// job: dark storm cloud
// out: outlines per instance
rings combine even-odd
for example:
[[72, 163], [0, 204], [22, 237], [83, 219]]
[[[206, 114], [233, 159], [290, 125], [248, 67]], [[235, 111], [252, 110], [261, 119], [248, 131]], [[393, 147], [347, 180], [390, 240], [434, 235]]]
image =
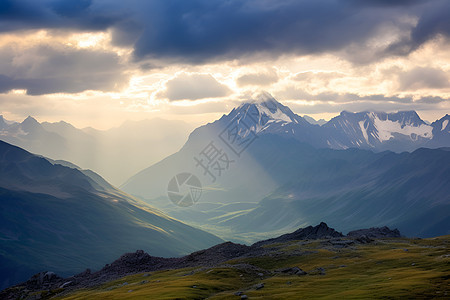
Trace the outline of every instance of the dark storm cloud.
[[230, 58], [259, 52], [277, 55], [296, 52], [313, 53], [340, 49], [351, 43], [355, 43], [372, 35], [381, 18], [364, 9], [356, 10], [342, 1], [330, 0], [300, 1], [296, 0], [272, 1], [241, 0], [221, 1], [197, 0], [191, 1], [169, 0], [157, 6], [158, 14], [152, 14], [142, 34], [135, 44], [135, 57], [164, 57], [186, 59], [194, 62], [217, 58]]
[[97, 90], [110, 91], [117, 90], [128, 83], [128, 76], [125, 72], [124, 66], [120, 63], [119, 58], [115, 53], [66, 47], [35, 46], [27, 49], [14, 49], [10, 47], [0, 48], [0, 93], [4, 93], [14, 89], [27, 89], [27, 94], [36, 95], [64, 92], [69, 93], [75, 93], [87, 90]]
[[[368, 40], [378, 34], [381, 26], [388, 24], [408, 31], [401, 40], [393, 42], [384, 49], [376, 49], [374, 54], [367, 54], [371, 61], [387, 55], [406, 55], [439, 34], [449, 37], [450, 33], [450, 0], [423, 1], [353, 0], [349, 1], [329, 0], [304, 1], [300, 0], [161, 0], [148, 1], [140, 0], [121, 1], [105, 0], [61, 1], [3, 0], [0, 4], [0, 31], [33, 28], [62, 28], [82, 30], [99, 30], [112, 29], [114, 42], [119, 45], [133, 46], [136, 59], [151, 58], [163, 58], [180, 60], [192, 63], [221, 59], [239, 58], [258, 53], [277, 56], [288, 53], [319, 53], [346, 49], [349, 45], [364, 46]], [[404, 17], [417, 17], [417, 24], [405, 24]], [[355, 56], [358, 61], [365, 62], [364, 58]], [[348, 59], [352, 60], [352, 55], [348, 55]]]
[[390, 46], [388, 51], [397, 54], [406, 54], [417, 49], [423, 44], [429, 40], [434, 38], [438, 35], [449, 37], [450, 35], [450, 1], [443, 0], [441, 1], [429, 1], [428, 5], [421, 6], [421, 10], [417, 14], [419, 18], [417, 25], [412, 30], [410, 36]]
[[4, 32], [25, 29], [37, 29], [48, 28], [67, 29], [90, 30], [103, 30], [119, 22], [127, 15], [119, 11], [114, 3], [108, 4], [103, 1], [87, 0], [63, 0], [0, 0], [0, 32]]

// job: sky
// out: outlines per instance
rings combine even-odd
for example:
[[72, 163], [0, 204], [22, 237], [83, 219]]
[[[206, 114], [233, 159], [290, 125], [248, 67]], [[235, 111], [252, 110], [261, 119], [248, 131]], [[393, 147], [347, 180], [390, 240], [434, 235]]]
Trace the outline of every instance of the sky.
[[384, 0], [127, 0], [0, 0], [0, 112], [6, 119], [20, 121], [31, 114], [40, 121], [67, 121], [78, 127], [90, 126], [101, 129], [117, 126], [126, 120], [161, 118], [184, 121], [199, 125], [214, 120], [262, 91], [267, 91], [298, 114], [329, 119], [343, 110], [355, 112], [369, 110], [383, 111], [416, 110], [423, 119], [433, 121], [450, 112], [450, 0]]

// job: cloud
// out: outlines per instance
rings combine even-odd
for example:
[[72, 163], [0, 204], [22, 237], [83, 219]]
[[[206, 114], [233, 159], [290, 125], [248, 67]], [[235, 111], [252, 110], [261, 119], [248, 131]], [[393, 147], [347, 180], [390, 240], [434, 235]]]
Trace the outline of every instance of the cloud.
[[295, 74], [292, 78], [293, 80], [298, 82], [302, 85], [309, 90], [319, 90], [328, 89], [331, 83], [335, 82], [339, 79], [345, 77], [345, 75], [341, 73], [337, 72], [302, 72]]
[[0, 32], [16, 31], [26, 29], [47, 29], [51, 28], [62, 29], [89, 30], [105, 30], [124, 19], [127, 15], [117, 9], [120, 8], [111, 1], [79, 0], [75, 1], [67, 0], [2, 0], [0, 3]]
[[303, 72], [299, 73], [294, 76], [293, 77], [294, 80], [303, 81], [319, 80], [328, 82], [329, 81], [333, 79], [340, 78], [344, 76], [344, 74], [336, 72], [313, 72], [307, 71], [309, 72]]
[[144, 32], [135, 45], [135, 57], [176, 58], [193, 62], [200, 62], [213, 59], [226, 59], [258, 53], [268, 53], [275, 56], [287, 53], [319, 53], [327, 51], [337, 51], [353, 43], [363, 43], [376, 32], [377, 27], [387, 21], [397, 23], [397, 18], [403, 13], [398, 8], [395, 13], [375, 14], [365, 6], [350, 5], [346, 2], [331, 0], [303, 1], [290, 0], [280, 1], [248, 1], [233, 0], [224, 2], [220, 1], [196, 0], [192, 1], [166, 1], [157, 5], [156, 10], [160, 13], [152, 15], [144, 26]]
[[399, 74], [399, 85], [402, 90], [412, 90], [429, 89], [433, 89], [450, 88], [450, 84], [449, 79], [447, 73], [440, 69], [432, 68], [418, 67], [406, 72], [404, 72]]
[[271, 70], [271, 71], [263, 73], [251, 73], [245, 74], [241, 76], [236, 80], [239, 87], [250, 85], [265, 86], [266, 86], [270, 84], [275, 83], [279, 80], [278, 76], [274, 70]]
[[434, 111], [435, 113], [433, 118], [441, 118], [445, 113], [441, 110], [423, 103], [419, 102], [404, 104], [397, 102], [385, 102], [379, 101], [369, 102], [357, 102], [339, 103], [331, 104], [327, 102], [319, 102], [312, 106], [298, 101], [286, 101], [284, 104], [288, 105], [294, 112], [300, 115], [309, 114], [321, 114], [325, 113], [332, 114], [337, 114], [343, 110], [355, 112], [370, 111], [382, 111], [386, 112], [401, 111], [407, 111], [414, 110], [419, 112]]
[[284, 100], [293, 101], [298, 100], [307, 101], [326, 102], [330, 103], [331, 102], [339, 104], [347, 103], [354, 103], [358, 102], [362, 105], [369, 103], [396, 103], [404, 105], [407, 105], [415, 103], [428, 104], [435, 104], [443, 102], [448, 102], [450, 99], [437, 96], [429, 96], [397, 95], [388, 96], [380, 94], [360, 95], [353, 93], [324, 92], [316, 94], [312, 94], [300, 89], [293, 87], [288, 87], [283, 90], [274, 93], [275, 97]]
[[227, 86], [220, 83], [210, 74], [191, 74], [181, 73], [166, 83], [166, 90], [157, 96], [169, 99], [169, 101], [186, 100], [196, 100], [208, 98], [215, 98], [229, 95], [231, 91]]
[[[221, 1], [199, 0], [168, 0], [152, 1], [136, 0], [124, 1], [102, 0], [41, 0], [5, 0], [0, 3], [0, 31], [11, 31], [23, 29], [51, 28], [81, 30], [111, 30], [114, 44], [134, 48], [135, 59], [140, 60], [147, 58], [164, 59], [193, 63], [249, 57], [258, 54], [277, 56], [285, 54], [306, 54], [344, 51], [346, 58], [362, 64], [392, 55], [407, 55], [438, 35], [450, 37], [450, 2], [446, 0], [422, 1], [390, 1], [384, 0], [358, 1], [319, 0], [311, 1], [287, 0], [237, 0]], [[382, 43], [372, 44], [374, 38], [383, 39]]]
[[121, 63], [117, 54], [98, 50], [73, 48], [66, 46], [57, 46], [37, 45], [27, 48], [19, 48], [10, 46], [0, 47], [0, 93], [4, 93], [14, 89], [25, 89], [29, 95], [37, 95], [55, 93], [76, 93], [89, 90], [116, 91], [128, 83], [128, 76], [125, 72], [125, 68]]
[[[233, 106], [233, 101], [208, 101], [202, 102], [198, 101], [191, 105], [185, 105], [181, 106], [177, 105], [171, 105], [167, 108], [169, 112], [175, 115], [193, 115], [212, 114], [216, 114], [215, 118], [219, 116], [232, 110]], [[172, 104], [176, 102], [172, 102]]]
[[409, 36], [402, 40], [391, 45], [388, 50], [393, 53], [402, 54], [409, 53], [417, 49], [425, 43], [439, 35], [450, 37], [450, 2], [443, 0], [437, 0], [435, 1], [428, 1], [428, 5], [421, 5], [417, 25], [413, 27]]

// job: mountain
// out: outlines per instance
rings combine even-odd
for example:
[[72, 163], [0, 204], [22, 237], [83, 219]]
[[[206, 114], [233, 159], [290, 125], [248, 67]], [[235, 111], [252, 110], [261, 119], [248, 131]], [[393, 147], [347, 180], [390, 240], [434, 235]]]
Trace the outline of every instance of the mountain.
[[352, 113], [343, 111], [340, 115], [332, 119], [323, 126], [333, 132], [327, 140], [329, 147], [335, 149], [357, 148], [368, 149], [373, 149], [377, 151], [391, 150], [397, 152], [408, 151], [412, 151], [427, 144], [433, 137], [432, 131], [433, 127], [427, 124], [419, 117], [415, 111], [403, 111], [395, 113], [371, 112]]
[[63, 299], [214, 299], [267, 299], [297, 299], [299, 294], [306, 299], [319, 298], [345, 299], [398, 298], [435, 298], [443, 295], [445, 299], [449, 281], [447, 264], [449, 259], [445, 250], [450, 239], [449, 235], [430, 239], [410, 239], [402, 237], [397, 229], [392, 230], [387, 227], [358, 230], [345, 236], [323, 223], [298, 229], [294, 232], [269, 240], [264, 240], [249, 246], [227, 242], [182, 257], [170, 258], [155, 257], [140, 250], [124, 254], [98, 271], [87, 270], [74, 276], [63, 278], [50, 271], [39, 272], [25, 282], [0, 292], [0, 299], [54, 298]]
[[109, 181], [115, 185], [119, 185], [132, 175], [141, 170], [145, 166], [150, 165], [164, 158], [167, 154], [177, 151], [183, 144], [192, 128], [186, 123], [179, 121], [174, 121], [159, 119], [136, 121], [128, 121], [118, 127], [107, 130], [96, 130], [91, 128], [79, 129], [64, 121], [53, 123], [46, 122], [40, 123], [35, 119], [31, 117], [26, 118], [22, 123], [9, 122], [0, 117], [0, 139], [34, 153], [57, 160], [71, 161], [85, 169], [91, 169], [105, 177]]
[[[323, 144], [318, 133], [320, 126], [311, 124], [301, 117], [292, 112], [289, 108], [271, 98], [267, 94], [263, 94], [257, 99], [243, 104], [218, 120], [195, 129], [189, 136], [188, 140], [180, 151], [170, 156], [156, 164], [136, 174], [121, 186], [125, 190], [142, 198], [152, 198], [166, 194], [167, 184], [172, 177], [181, 172], [189, 172], [203, 178], [210, 186], [204, 193], [214, 193], [216, 200], [227, 202], [237, 202], [228, 194], [221, 196], [221, 192], [237, 185], [258, 187], [259, 193], [246, 194], [247, 202], [259, 200], [261, 196], [275, 186], [270, 177], [264, 176], [264, 170], [258, 173], [259, 164], [255, 164], [248, 156], [246, 151], [261, 135], [270, 134], [302, 140], [309, 144]], [[204, 169], [199, 161], [204, 155], [204, 150], [215, 150], [221, 151], [222, 162], [226, 170], [216, 170], [210, 171]], [[259, 175], [250, 177], [245, 175], [246, 170], [253, 170]], [[220, 191], [214, 184], [220, 176]], [[230, 167], [234, 171], [232, 176], [227, 172]]]
[[429, 143], [427, 146], [434, 148], [441, 147], [448, 147], [448, 142], [450, 139], [450, 115], [446, 114], [445, 116], [438, 120], [437, 120], [431, 124], [432, 128], [433, 139], [429, 141]]
[[[303, 224], [309, 224], [324, 220], [333, 224], [338, 224], [342, 230], [354, 230], [355, 225], [370, 227], [384, 224], [397, 227], [408, 236], [428, 236], [450, 234], [450, 217], [447, 213], [450, 209], [450, 154], [447, 150], [421, 148], [411, 153], [406, 152], [401, 154], [386, 152], [376, 154], [358, 149], [338, 150], [325, 149], [321, 150], [311, 149], [300, 143], [289, 142], [277, 136], [266, 136], [259, 139], [258, 146], [249, 150], [255, 160], [265, 165], [266, 169], [278, 179], [279, 185], [269, 193], [251, 210], [232, 217], [223, 218], [221, 224], [237, 232], [246, 233], [290, 228]], [[286, 153], [275, 162], [270, 162], [270, 158], [276, 153]], [[288, 143], [290, 152], [286, 151]]]
[[92, 171], [85, 171], [61, 165], [69, 163], [48, 160], [30, 153], [22, 149], [0, 141], [0, 287], [5, 287], [18, 282], [43, 269], [50, 269], [66, 276], [82, 271], [88, 266], [97, 268], [124, 252], [144, 249], [156, 256], [177, 256], [217, 244], [222, 241], [213, 235], [186, 225], [170, 217], [115, 188]]
[[0, 138], [4, 141], [17, 146], [31, 150], [36, 153], [43, 154], [44, 152], [47, 156], [54, 157], [58, 157], [59, 152], [65, 152], [69, 150], [66, 140], [61, 136], [55, 133], [47, 131], [44, 128], [37, 120], [30, 116], [29, 116], [21, 123], [13, 122], [11, 125], [6, 122], [3, 123]]
[[307, 115], [303, 115], [303, 118], [311, 124], [316, 125], [321, 125], [319, 126], [325, 125], [323, 124], [327, 123], [327, 121], [323, 119], [315, 120], [314, 118]]
[[389, 150], [389, 151], [400, 152], [406, 151], [411, 152], [421, 147], [434, 148], [448, 147], [450, 143], [450, 127], [446, 128], [450, 118], [450, 115], [447, 115], [431, 124], [428, 124], [420, 118], [415, 111], [400, 111], [395, 113], [375, 112], [367, 112], [353, 113], [345, 111], [322, 126], [329, 131], [327, 139], [328, 147], [334, 149], [343, 149], [354, 148], [367, 149], [379, 152]]
[[[0, 117], [0, 139], [30, 151], [53, 159], [70, 161], [86, 169], [91, 169], [103, 176], [114, 185], [124, 184], [131, 176], [166, 157], [168, 153], [174, 153], [182, 147], [193, 127], [184, 122], [158, 119], [125, 122], [121, 126], [107, 130], [98, 130], [91, 128], [79, 129], [64, 121], [53, 123], [44, 122], [40, 123], [30, 116], [21, 123], [9, 122]], [[210, 126], [224, 130], [227, 124], [243, 122], [233, 130], [242, 130], [242, 137], [246, 131], [261, 134], [271, 133], [295, 139], [318, 148], [344, 149], [353, 148], [367, 149], [376, 152], [389, 150], [394, 152], [413, 151], [421, 147], [437, 148], [450, 146], [450, 132], [441, 125], [450, 119], [448, 115], [428, 125], [413, 110], [394, 113], [372, 112], [351, 113], [345, 111], [328, 122], [322, 120], [316, 121], [308, 116], [301, 117], [292, 112], [288, 107], [281, 104], [266, 92], [253, 100], [244, 103]]]
[[[444, 149], [418, 149], [411, 153], [375, 152], [356, 148], [341, 150], [324, 147], [331, 141], [341, 141], [335, 131], [348, 130], [346, 143], [350, 143], [358, 134], [342, 124], [359, 124], [361, 118], [366, 120], [372, 138], [367, 140], [374, 145], [384, 144], [375, 136], [386, 136], [389, 132], [399, 144], [413, 136], [380, 129], [382, 124], [402, 124], [399, 128], [405, 132], [416, 131], [416, 140], [425, 143], [430, 142], [427, 135], [419, 136], [419, 129], [431, 130], [414, 112], [403, 112], [394, 114], [368, 113], [343, 113], [323, 126], [313, 125], [294, 113], [287, 107], [265, 94], [258, 99], [244, 103], [216, 121], [195, 129], [181, 150], [133, 176], [122, 186], [123, 190], [144, 200], [176, 218], [208, 230], [228, 239], [247, 242], [283, 233], [298, 227], [312, 224], [321, 220], [340, 225], [341, 230], [354, 230], [357, 225], [370, 227], [384, 225], [399, 227], [407, 235], [427, 236], [449, 234], [450, 220], [447, 212], [450, 205], [450, 153]], [[169, 184], [177, 174], [190, 173], [200, 180], [202, 188], [201, 197], [195, 205], [180, 208], [167, 197]], [[444, 134], [441, 142], [449, 143]], [[360, 135], [364, 138], [358, 125]]]

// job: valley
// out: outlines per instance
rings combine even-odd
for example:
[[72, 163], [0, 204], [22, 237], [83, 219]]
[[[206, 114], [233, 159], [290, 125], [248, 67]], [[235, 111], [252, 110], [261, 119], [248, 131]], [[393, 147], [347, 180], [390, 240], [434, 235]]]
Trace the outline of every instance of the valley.
[[[429, 237], [449, 234], [450, 178], [450, 153], [446, 147], [436, 149], [420, 148], [430, 139], [412, 138], [414, 132], [425, 126], [430, 133], [433, 127], [427, 125], [413, 112], [385, 113], [343, 113], [322, 126], [312, 125], [270, 96], [263, 93], [258, 99], [243, 104], [218, 120], [200, 127], [193, 131], [185, 145], [176, 153], [134, 175], [121, 188], [126, 192], [142, 199], [173, 217], [235, 242], [253, 242], [261, 238], [272, 236], [324, 220], [344, 231], [354, 230], [358, 226], [370, 227], [387, 225], [399, 228], [409, 236]], [[379, 134], [376, 125], [381, 122], [379, 118], [389, 119], [411, 135], [392, 133], [392, 138], [387, 141], [378, 141], [379, 152], [370, 150], [361, 143], [347, 149], [332, 149], [325, 147], [326, 141], [331, 139], [321, 135], [321, 130], [342, 130], [340, 134], [331, 132], [334, 139], [356, 132], [362, 137], [361, 129], [358, 124], [360, 117], [370, 124], [373, 137]], [[202, 195], [197, 204], [187, 207], [178, 207], [167, 198], [167, 184], [173, 176], [182, 172], [193, 174], [202, 182]], [[194, 161], [211, 141], [233, 162], [214, 179]], [[252, 138], [240, 155], [233, 152], [223, 134], [231, 127], [241, 141]], [[381, 151], [394, 145], [412, 148], [411, 152], [401, 152]], [[449, 139], [448, 131], [444, 130], [443, 146]], [[334, 125], [346, 123], [346, 127]]]

